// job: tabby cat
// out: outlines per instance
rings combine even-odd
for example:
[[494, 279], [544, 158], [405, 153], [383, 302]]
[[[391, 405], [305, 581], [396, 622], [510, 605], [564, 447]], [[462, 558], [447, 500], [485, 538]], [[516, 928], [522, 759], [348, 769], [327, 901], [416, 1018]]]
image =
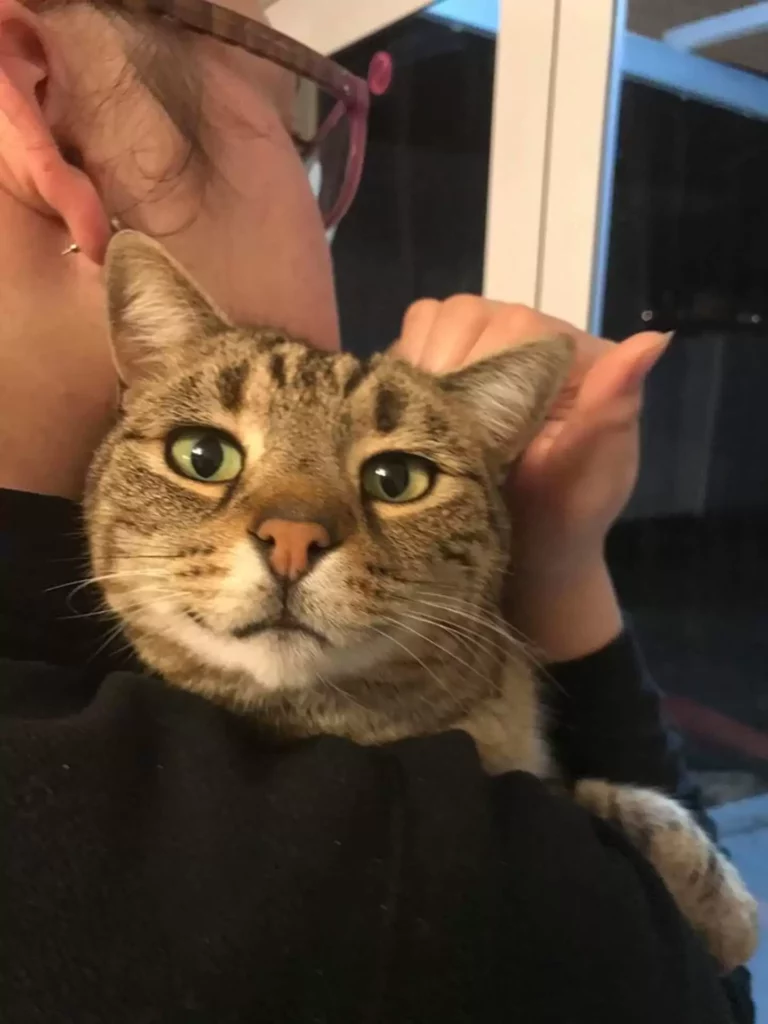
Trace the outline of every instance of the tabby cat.
[[[108, 304], [115, 355], [124, 385], [120, 418], [94, 459], [85, 503], [94, 576], [140, 657], [166, 681], [260, 718], [287, 737], [334, 733], [367, 745], [458, 728], [472, 734], [488, 771], [524, 770], [553, 779], [531, 658], [499, 616], [500, 591], [515, 539], [498, 484], [535, 433], [570, 369], [573, 343], [563, 336], [525, 344], [438, 378], [386, 355], [361, 361], [348, 354], [323, 354], [272, 330], [234, 327], [157, 244], [133, 232], [121, 232], [110, 246], [107, 264]], [[683, 807], [659, 793], [586, 779], [573, 786], [572, 797], [590, 811], [619, 825], [648, 857], [724, 971], [745, 962], [756, 948], [756, 907], [733, 867], [722, 858]]]

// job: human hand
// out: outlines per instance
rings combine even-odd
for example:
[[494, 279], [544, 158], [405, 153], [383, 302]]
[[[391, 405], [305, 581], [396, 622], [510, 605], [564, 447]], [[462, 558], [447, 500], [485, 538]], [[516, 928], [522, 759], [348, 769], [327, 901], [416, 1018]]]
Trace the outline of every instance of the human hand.
[[[576, 341], [576, 355], [570, 376], [543, 429], [513, 471], [508, 486], [514, 508], [518, 549], [512, 591], [517, 625], [530, 618], [527, 631], [551, 658], [575, 657], [601, 646], [621, 629], [621, 619], [604, 562], [604, 542], [610, 528], [627, 503], [636, 482], [639, 466], [639, 419], [645, 378], [666, 348], [668, 337], [654, 333], [639, 334], [618, 345], [528, 308], [469, 296], [456, 296], [445, 301], [421, 300], [408, 309], [394, 353], [432, 372], [446, 372], [516, 343], [567, 332]], [[589, 623], [584, 612], [575, 617], [583, 624], [579, 638], [572, 629], [565, 637], [560, 620], [589, 601]]]

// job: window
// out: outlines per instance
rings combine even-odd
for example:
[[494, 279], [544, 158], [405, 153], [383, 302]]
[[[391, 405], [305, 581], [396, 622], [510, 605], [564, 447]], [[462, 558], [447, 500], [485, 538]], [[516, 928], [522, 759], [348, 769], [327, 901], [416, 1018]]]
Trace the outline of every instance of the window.
[[[548, 310], [571, 317], [584, 309], [583, 323], [618, 339], [647, 327], [678, 332], [668, 352], [649, 380], [643, 428], [643, 468], [636, 495], [610, 541], [610, 561], [622, 600], [654, 676], [668, 695], [668, 712], [686, 738], [689, 759], [721, 828], [724, 841], [759, 899], [768, 899], [768, 436], [762, 416], [768, 382], [768, 192], [768, 24], [763, 3], [749, 6], [717, 0], [629, 0], [628, 4], [604, 3], [602, 25], [580, 23], [582, 55], [591, 52], [588, 40], [613, 32], [604, 95], [597, 102], [581, 97], [577, 71], [558, 61], [556, 75], [565, 104], [560, 112], [556, 86], [553, 108], [548, 224], [553, 238], [563, 238], [569, 215], [559, 199], [569, 187], [573, 205], [595, 204], [589, 269], [578, 294], [559, 283], [570, 267], [568, 255], [544, 239], [544, 273], [550, 283]], [[557, 140], [570, 135], [571, 124], [561, 122], [577, 103], [589, 129], [602, 123], [601, 151], [584, 152], [577, 167]], [[761, 948], [753, 964], [758, 1018], [768, 1012], [768, 950]], [[561, 42], [568, 53], [576, 43], [574, 36]]]
[[492, 33], [446, 21], [429, 11], [403, 19], [340, 53], [339, 60], [352, 70], [365, 69], [376, 50], [388, 51], [394, 60], [394, 80], [387, 95], [373, 102], [366, 166], [356, 203], [336, 233], [333, 245], [343, 336], [347, 345], [362, 354], [386, 348], [398, 335], [403, 312], [413, 300], [426, 296], [441, 298], [460, 292], [482, 292], [496, 41]]

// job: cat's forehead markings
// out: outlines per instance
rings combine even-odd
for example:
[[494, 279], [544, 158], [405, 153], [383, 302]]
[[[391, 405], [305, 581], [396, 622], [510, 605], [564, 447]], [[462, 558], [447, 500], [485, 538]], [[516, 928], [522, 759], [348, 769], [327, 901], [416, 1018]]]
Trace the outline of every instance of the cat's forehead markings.
[[342, 384], [342, 392], [344, 399], [349, 399], [360, 386], [368, 377], [372, 370], [371, 364], [363, 363], [353, 363], [350, 368], [348, 373]]
[[407, 407], [408, 398], [404, 390], [390, 382], [379, 384], [375, 394], [374, 405], [374, 419], [376, 430], [380, 433], [391, 433], [399, 427]]
[[174, 397], [178, 400], [194, 404], [198, 404], [205, 389], [204, 378], [203, 372], [198, 370], [184, 377], [176, 383], [174, 390]]
[[281, 388], [285, 387], [286, 383], [286, 365], [285, 354], [278, 352], [274, 352], [270, 355], [268, 367], [269, 374], [272, 381], [276, 387]]
[[447, 439], [449, 435], [449, 426], [447, 420], [437, 411], [428, 405], [425, 415], [425, 429], [431, 439], [436, 440]]
[[238, 412], [242, 409], [245, 390], [250, 372], [250, 363], [244, 359], [236, 363], [231, 364], [221, 369], [218, 374], [216, 383], [220, 402], [223, 408], [231, 412]]
[[308, 348], [304, 353], [300, 355], [296, 366], [294, 383], [296, 387], [310, 389], [316, 387], [323, 379], [327, 379], [327, 373], [323, 376], [323, 371], [327, 371], [329, 363], [328, 357], [324, 354]]

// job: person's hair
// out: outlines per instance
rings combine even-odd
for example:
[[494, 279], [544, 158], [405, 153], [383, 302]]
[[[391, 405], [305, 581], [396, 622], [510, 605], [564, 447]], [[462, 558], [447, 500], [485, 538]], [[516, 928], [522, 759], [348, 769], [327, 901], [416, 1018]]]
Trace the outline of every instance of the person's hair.
[[191, 40], [175, 26], [158, 17], [136, 14], [112, 5], [106, 0], [24, 0], [26, 7], [42, 15], [67, 8], [89, 7], [103, 14], [122, 33], [128, 69], [135, 83], [145, 88], [163, 109], [188, 148], [188, 161], [193, 161], [202, 169], [210, 169], [212, 165], [206, 146], [206, 135], [202, 111], [203, 85], [201, 70], [193, 58]]

